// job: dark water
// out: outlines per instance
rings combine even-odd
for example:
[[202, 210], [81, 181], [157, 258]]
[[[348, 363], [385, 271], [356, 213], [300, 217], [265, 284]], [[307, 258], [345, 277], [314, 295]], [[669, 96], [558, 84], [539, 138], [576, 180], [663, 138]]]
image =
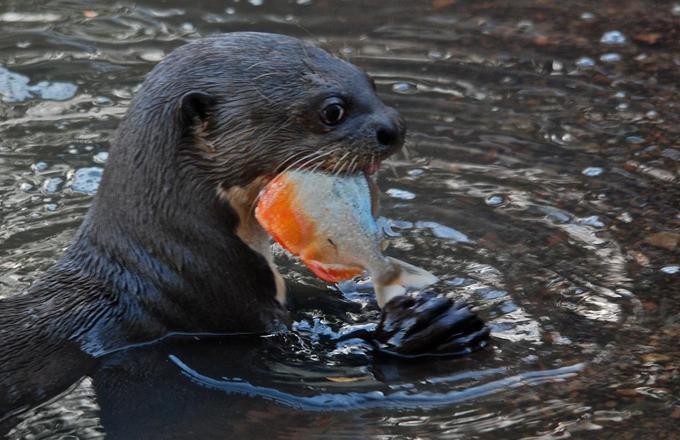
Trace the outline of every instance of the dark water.
[[[661, 1], [408, 1], [360, 2], [320, 0], [227, 2], [220, 1], [50, 2], [0, 0], [0, 298], [25, 288], [60, 255], [86, 210], [105, 160], [110, 137], [142, 78], [162, 56], [185, 41], [222, 31], [255, 30], [285, 33], [313, 41], [365, 68], [376, 80], [381, 97], [401, 110], [409, 125], [408, 150], [382, 170], [383, 214], [392, 238], [391, 252], [442, 276], [438, 290], [474, 303], [494, 331], [493, 349], [464, 359], [408, 363], [372, 358], [361, 345], [336, 347], [328, 338], [353, 326], [372, 323], [378, 315], [362, 285], [342, 285], [343, 295], [357, 304], [356, 311], [335, 316], [312, 309], [296, 314], [297, 336], [160, 343], [124, 354], [56, 400], [12, 420], [7, 438], [321, 438], [677, 438], [679, 423], [680, 201], [680, 3]], [[316, 283], [305, 269], [279, 254], [285, 276], [310, 284]]]

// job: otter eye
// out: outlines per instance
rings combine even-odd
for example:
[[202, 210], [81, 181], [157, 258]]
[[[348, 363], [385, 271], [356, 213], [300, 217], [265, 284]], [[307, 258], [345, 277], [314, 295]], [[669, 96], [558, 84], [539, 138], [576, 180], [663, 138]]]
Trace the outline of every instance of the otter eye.
[[320, 117], [323, 123], [331, 126], [336, 125], [342, 122], [346, 116], [346, 112], [344, 103], [341, 99], [337, 98], [331, 98], [325, 101], [323, 108], [320, 113]]

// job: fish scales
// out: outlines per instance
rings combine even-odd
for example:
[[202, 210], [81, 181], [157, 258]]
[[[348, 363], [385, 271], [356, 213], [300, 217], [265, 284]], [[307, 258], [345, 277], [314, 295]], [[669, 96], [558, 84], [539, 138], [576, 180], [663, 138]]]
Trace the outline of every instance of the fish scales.
[[371, 190], [365, 175], [333, 176], [324, 173], [295, 170], [277, 176], [261, 192], [256, 210], [256, 217], [265, 230], [288, 251], [295, 255], [320, 278], [331, 283], [356, 277], [367, 271], [371, 277], [375, 286], [377, 303], [382, 306], [393, 297], [406, 293], [409, 289], [425, 287], [439, 280], [433, 275], [422, 269], [396, 259], [384, 256], [381, 251], [382, 235], [374, 219]]

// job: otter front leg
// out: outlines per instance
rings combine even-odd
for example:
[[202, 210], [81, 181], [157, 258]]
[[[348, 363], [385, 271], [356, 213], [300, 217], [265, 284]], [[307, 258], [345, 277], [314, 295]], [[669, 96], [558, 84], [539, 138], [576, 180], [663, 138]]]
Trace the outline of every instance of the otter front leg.
[[[363, 339], [373, 345], [379, 353], [405, 358], [413, 358], [431, 356], [462, 356], [481, 349], [489, 344], [490, 330], [468, 305], [430, 292], [426, 292], [414, 297], [403, 295], [395, 298], [388, 302], [381, 311], [380, 319], [375, 329], [366, 327], [345, 334], [339, 338], [338, 342], [355, 338]], [[311, 286], [289, 285], [290, 305], [293, 309], [319, 308], [336, 317], [341, 317], [348, 312], [358, 313], [361, 309], [360, 305], [329, 294], [329, 292]]]

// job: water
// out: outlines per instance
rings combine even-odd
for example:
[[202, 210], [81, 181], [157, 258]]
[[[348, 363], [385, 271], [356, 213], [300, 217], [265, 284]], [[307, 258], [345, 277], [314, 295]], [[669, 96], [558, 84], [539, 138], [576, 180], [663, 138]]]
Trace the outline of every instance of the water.
[[[369, 71], [383, 99], [400, 110], [409, 123], [408, 149], [381, 172], [383, 221], [391, 237], [391, 253], [433, 271], [443, 279], [436, 289], [473, 303], [492, 328], [494, 349], [466, 358], [407, 363], [375, 358], [356, 340], [337, 347], [328, 337], [374, 322], [378, 312], [369, 304], [371, 283], [345, 283], [341, 289], [354, 311], [325, 314], [313, 306], [295, 314], [295, 336], [256, 339], [167, 341], [111, 356], [104, 366], [52, 402], [0, 425], [9, 438], [233, 438], [412, 438], [416, 437], [477, 438], [676, 438], [680, 414], [678, 403], [679, 272], [678, 262], [680, 123], [678, 4], [671, 1], [476, 1], [378, 1], [369, 14], [361, 2], [297, 1], [239, 1], [36, 2], [0, 1], [0, 296], [9, 296], [27, 286], [62, 253], [88, 206], [106, 158], [110, 137], [142, 78], [161, 57], [185, 41], [220, 31], [257, 30], [286, 33], [313, 41]], [[316, 284], [308, 272], [278, 252], [285, 277]]]

